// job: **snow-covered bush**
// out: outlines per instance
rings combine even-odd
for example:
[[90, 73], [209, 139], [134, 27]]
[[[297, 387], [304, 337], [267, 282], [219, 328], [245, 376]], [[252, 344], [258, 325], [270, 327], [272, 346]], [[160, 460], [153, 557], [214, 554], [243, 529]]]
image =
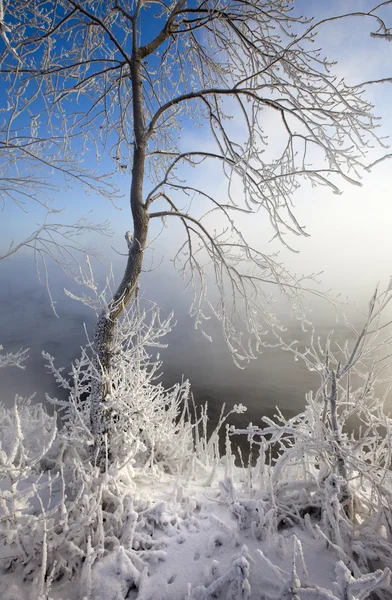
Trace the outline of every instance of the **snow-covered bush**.
[[[49, 370], [54, 376], [59, 386], [67, 391], [67, 400], [46, 397], [57, 409], [57, 416], [49, 417], [41, 406], [18, 400], [12, 412], [1, 407], [0, 418], [1, 449], [0, 458], [0, 477], [4, 490], [1, 497], [2, 519], [0, 523], [1, 543], [7, 544], [7, 552], [12, 558], [2, 565], [7, 569], [23, 569], [24, 579], [32, 581], [35, 597], [44, 594], [46, 580], [65, 582], [82, 573], [80, 585], [86, 587], [94, 565], [99, 559], [107, 558], [113, 552], [119, 552], [126, 545], [127, 557], [135, 545], [140, 554], [133, 558], [140, 567], [142, 555], [161, 551], [151, 535], [164, 519], [159, 510], [153, 519], [154, 506], [145, 501], [137, 501], [135, 478], [143, 476], [159, 478], [161, 474], [170, 473], [179, 476], [190, 467], [193, 450], [193, 429], [188, 412], [189, 383], [185, 381], [167, 390], [158, 380], [161, 364], [157, 352], [162, 346], [161, 338], [171, 330], [171, 316], [163, 320], [155, 307], [142, 310], [138, 301], [122, 317], [116, 334], [110, 394], [105, 405], [110, 425], [110, 457], [104, 470], [96, 465], [91, 420], [91, 384], [97, 375], [91, 343], [81, 350], [81, 357], [73, 363], [69, 376], [55, 366], [54, 358], [44, 353]], [[148, 526], [150, 535], [138, 532]], [[61, 427], [56, 428], [56, 418], [61, 418]], [[146, 518], [151, 510], [151, 520]]]
[[[161, 468], [176, 472], [189, 460], [192, 452], [192, 427], [188, 418], [189, 381], [184, 381], [166, 390], [160, 381], [161, 365], [158, 351], [166, 345], [161, 341], [172, 329], [173, 314], [162, 319], [157, 306], [137, 298], [124, 313], [116, 328], [111, 363], [110, 377], [104, 402], [99, 401], [99, 410], [104, 412], [101, 421], [105, 423], [109, 458], [105, 467], [118, 468], [124, 465], [131, 465], [135, 457], [147, 466], [159, 464]], [[96, 444], [94, 422], [97, 417], [96, 412], [95, 384], [107, 376], [97, 364], [92, 342], [81, 350], [81, 357], [73, 363], [69, 377], [64, 376], [63, 369], [55, 367], [54, 357], [44, 353], [48, 368], [55, 378], [58, 385], [67, 391], [69, 397], [64, 401], [47, 397], [56, 407], [64, 423], [65, 429], [72, 438], [72, 449], [82, 453]], [[88, 295], [76, 296], [67, 291], [68, 295], [90, 307], [99, 315], [107, 309], [107, 297], [111, 295], [112, 280], [109, 276], [102, 291], [98, 289], [90, 262], [87, 257], [86, 267], [80, 270], [79, 282], [88, 291]]]
[[[60, 473], [66, 491], [57, 504], [57, 513], [47, 531], [47, 572], [66, 580], [83, 571], [82, 581], [86, 587], [86, 569], [92, 569], [95, 562], [104, 557], [108, 565], [115, 558], [108, 558], [108, 553], [117, 552], [126, 544], [128, 561], [134, 545], [147, 553], [155, 551], [155, 541], [148, 535], [139, 535], [137, 531], [146, 518], [147, 504], [137, 502], [135, 477], [143, 474], [159, 478], [160, 473], [170, 472], [179, 476], [187, 467], [192, 455], [192, 426], [187, 417], [188, 382], [184, 382], [167, 390], [157, 380], [160, 364], [159, 359], [152, 360], [148, 350], [160, 348], [160, 338], [170, 330], [170, 319], [161, 321], [157, 310], [151, 310], [148, 315], [136, 305], [124, 315], [117, 332], [111, 395], [106, 404], [111, 418], [111, 460], [107, 462], [105, 471], [95, 465], [94, 444], [90, 421], [90, 394], [92, 377], [96, 376], [93, 355], [89, 348], [82, 349], [81, 358], [73, 363], [69, 379], [62, 370], [56, 368], [52, 357], [46, 354], [49, 369], [54, 375], [58, 384], [68, 391], [68, 400], [49, 399], [56, 407], [63, 422], [53, 446], [47, 454], [45, 463], [52, 473]], [[160, 520], [155, 519], [151, 532]]]
[[31, 404], [31, 398], [27, 399], [16, 397], [13, 409], [7, 409], [0, 403], [0, 554], [3, 570], [12, 570], [17, 563], [23, 565], [23, 576], [32, 575], [35, 580], [34, 589], [40, 599], [45, 586], [47, 547], [47, 530], [58, 509], [52, 501], [54, 489], [59, 489], [59, 476], [42, 470], [41, 462], [52, 446], [57, 434], [56, 419], [48, 415], [41, 404], [35, 405]]
[[[158, 355], [153, 359], [150, 352], [163, 347], [160, 339], [170, 331], [171, 317], [161, 321], [158, 309], [141, 310], [136, 303], [123, 317], [116, 333], [110, 393], [106, 399], [104, 409], [108, 415], [111, 455], [107, 467], [109, 471], [134, 464], [152, 467], [159, 464], [161, 468], [174, 472], [180, 472], [192, 454], [192, 426], [186, 417], [188, 410], [189, 383], [185, 381], [166, 390], [159, 380], [161, 363]], [[94, 362], [93, 352], [84, 348], [80, 359], [73, 363], [69, 381], [55, 365], [53, 357], [43, 354], [59, 386], [69, 391], [67, 401], [47, 397], [56, 407], [64, 423], [62, 435], [69, 436], [68, 452], [77, 452], [87, 458], [86, 449], [93, 448], [94, 442], [91, 425], [91, 409], [90, 402], [92, 381], [98, 376]]]
[[[360, 577], [378, 567], [390, 566], [392, 561], [392, 473], [390, 469], [392, 453], [392, 420], [386, 413], [384, 405], [391, 387], [387, 372], [392, 333], [388, 334], [389, 323], [384, 312], [392, 298], [392, 286], [372, 297], [363, 329], [357, 330], [347, 322], [356, 335], [354, 342], [342, 346], [333, 343], [333, 334], [329, 334], [324, 347], [311, 326], [309, 346], [302, 350], [296, 342], [288, 344], [280, 337], [282, 347], [304, 361], [309, 369], [319, 374], [321, 383], [316, 393], [308, 392], [304, 412], [288, 420], [279, 411], [275, 419], [264, 417], [262, 427], [250, 426], [245, 430], [232, 430], [232, 434], [246, 433], [253, 449], [259, 447], [261, 457], [252, 471], [253, 482], [260, 481], [265, 495], [266, 507], [273, 511], [277, 529], [298, 526], [325, 540], [328, 547], [332, 547], [354, 577]], [[277, 454], [268, 469], [269, 477], [265, 479], [265, 454], [272, 450]], [[259, 511], [253, 525], [254, 531], [261, 532]]]

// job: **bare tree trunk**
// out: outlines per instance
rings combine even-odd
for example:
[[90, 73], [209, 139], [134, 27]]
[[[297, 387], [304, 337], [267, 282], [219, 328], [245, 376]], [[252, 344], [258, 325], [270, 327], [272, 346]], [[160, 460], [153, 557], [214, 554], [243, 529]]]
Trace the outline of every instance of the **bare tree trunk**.
[[134, 31], [134, 46], [131, 64], [132, 88], [133, 92], [134, 146], [130, 201], [134, 230], [132, 239], [128, 238], [128, 258], [124, 276], [107, 309], [100, 314], [96, 327], [94, 339], [95, 361], [98, 375], [92, 386], [90, 419], [96, 447], [96, 456], [100, 456], [99, 463], [103, 456], [103, 442], [106, 437], [110, 452], [110, 443], [108, 439], [110, 416], [110, 411], [103, 411], [103, 405], [110, 392], [111, 386], [110, 379], [111, 361], [115, 331], [118, 321], [135, 293], [142, 267], [144, 251], [146, 245], [149, 222], [149, 217], [147, 209], [143, 201], [143, 189], [147, 141], [144, 124], [142, 98], [141, 60], [136, 45], [136, 36]]

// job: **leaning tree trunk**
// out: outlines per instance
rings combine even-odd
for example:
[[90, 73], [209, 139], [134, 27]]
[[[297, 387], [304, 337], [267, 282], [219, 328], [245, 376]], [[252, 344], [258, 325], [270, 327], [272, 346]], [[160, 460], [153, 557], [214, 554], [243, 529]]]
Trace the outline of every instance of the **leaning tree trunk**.
[[134, 227], [133, 238], [128, 237], [128, 260], [123, 278], [108, 306], [100, 315], [95, 330], [94, 342], [96, 377], [93, 382], [91, 394], [91, 411], [90, 415], [92, 431], [95, 439], [95, 449], [97, 460], [101, 462], [104, 455], [103, 441], [106, 437], [110, 452], [109, 425], [111, 418], [110, 411], [104, 409], [104, 404], [110, 394], [111, 386], [111, 362], [115, 332], [118, 321], [135, 293], [142, 267], [144, 251], [147, 240], [149, 217], [147, 209], [143, 201], [143, 188], [147, 141], [145, 136], [142, 97], [141, 59], [136, 48], [134, 48], [131, 63], [132, 86], [133, 92], [134, 146], [130, 203]]
[[341, 504], [346, 515], [351, 522], [353, 519], [353, 496], [349, 484], [345, 458], [342, 449], [343, 444], [341, 427], [338, 420], [337, 403], [338, 398], [337, 377], [336, 371], [332, 370], [331, 373], [331, 390], [328, 398], [330, 406], [331, 425], [336, 446], [335, 447], [335, 453], [337, 460], [337, 469], [338, 475], [342, 478], [343, 482], [341, 486]]

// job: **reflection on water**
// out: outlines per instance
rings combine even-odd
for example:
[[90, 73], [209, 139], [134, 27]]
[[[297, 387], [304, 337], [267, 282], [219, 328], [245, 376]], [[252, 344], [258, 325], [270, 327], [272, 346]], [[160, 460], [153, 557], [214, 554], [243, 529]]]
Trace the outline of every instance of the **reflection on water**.
[[[228, 409], [235, 404], [242, 403], [247, 407], [247, 413], [231, 416], [230, 421], [240, 428], [251, 422], [258, 425], [262, 416], [272, 417], [276, 412], [276, 406], [289, 418], [304, 409], [306, 393], [311, 390], [316, 391], [321, 383], [316, 372], [310, 372], [302, 361], [295, 361], [292, 353], [284, 352], [278, 348], [267, 348], [257, 360], [253, 361], [243, 370], [236, 368], [223, 343], [208, 344], [204, 339], [196, 336], [191, 332], [185, 337], [178, 328], [172, 334], [173, 340], [162, 356], [165, 363], [165, 381], [172, 384], [181, 373], [185, 373], [191, 382], [194, 395], [198, 404], [208, 402], [211, 423], [217, 422], [223, 401]], [[306, 334], [297, 326], [287, 331], [288, 339], [306, 343]], [[344, 327], [337, 327], [334, 322], [334, 339], [342, 344], [347, 337]], [[330, 329], [325, 325], [317, 330], [324, 344]]]

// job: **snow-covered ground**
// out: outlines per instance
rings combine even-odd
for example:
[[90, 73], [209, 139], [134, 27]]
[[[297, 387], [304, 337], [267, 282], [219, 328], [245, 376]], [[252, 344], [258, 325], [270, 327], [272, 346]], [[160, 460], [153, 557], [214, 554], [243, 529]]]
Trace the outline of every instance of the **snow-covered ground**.
[[[119, 525], [120, 536], [106, 542], [106, 549], [98, 552], [90, 546], [85, 555], [95, 556], [90, 562], [87, 557], [81, 564], [80, 572], [65, 581], [54, 582], [47, 596], [54, 600], [78, 600], [84, 598], [95, 600], [173, 600], [223, 598], [230, 600], [243, 599], [282, 599], [286, 598], [343, 600], [370, 598], [373, 590], [384, 591], [386, 599], [391, 593], [388, 569], [370, 575], [352, 574], [347, 549], [328, 542], [322, 531], [322, 518], [310, 512], [296, 523], [292, 523], [271, 506], [271, 495], [259, 487], [261, 480], [249, 488], [249, 477], [242, 469], [234, 468], [234, 478], [225, 477], [226, 466], [216, 467], [213, 483], [208, 469], [199, 466], [190, 481], [162, 473], [158, 476], [145, 474], [134, 477], [131, 503], [126, 511], [122, 508], [122, 521]], [[31, 600], [38, 597], [34, 573], [23, 582], [23, 569], [19, 567], [13, 572], [1, 574], [1, 600]], [[2, 547], [2, 557], [7, 556], [7, 543]], [[37, 562], [38, 580], [40, 566]]]

